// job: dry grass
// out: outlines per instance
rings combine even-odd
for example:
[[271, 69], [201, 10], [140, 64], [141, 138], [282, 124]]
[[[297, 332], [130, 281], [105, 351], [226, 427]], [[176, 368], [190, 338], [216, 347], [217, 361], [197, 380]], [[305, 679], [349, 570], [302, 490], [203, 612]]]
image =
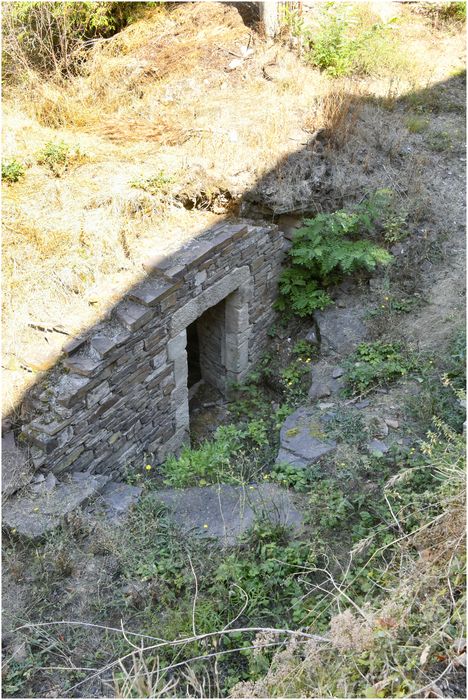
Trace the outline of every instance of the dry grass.
[[[220, 183], [237, 194], [249, 189], [278, 162], [295, 150], [306, 135], [298, 126], [310, 131], [327, 128], [340, 146], [354, 130], [363, 93], [400, 95], [409, 85], [405, 77], [337, 83], [302, 63], [295, 53], [278, 44], [272, 46], [246, 28], [236, 10], [224, 4], [184, 3], [169, 12], [156, 4], [140, 20], [111, 39], [98, 43], [89, 53], [81, 74], [68, 80], [41, 80], [30, 70], [21, 88], [6, 87], [4, 106], [4, 160], [16, 158], [28, 166], [23, 180], [13, 185], [4, 185], [4, 321], [5, 411], [9, 410], [34, 376], [20, 368], [37, 346], [58, 346], [64, 338], [40, 335], [27, 325], [38, 318], [76, 328], [94, 323], [142, 271], [141, 262], [151, 251], [173, 249], [219, 218], [213, 212], [175, 208], [131, 186], [133, 182], [165, 172], [183, 189], [194, 177]], [[56, 178], [37, 162], [37, 152], [49, 141], [63, 141], [85, 154], [85, 159]], [[255, 53], [234, 70], [228, 70], [229, 64], [249, 42]], [[431, 37], [431, 59], [440, 67], [435, 57], [439, 49]], [[273, 79], [265, 78], [264, 67]]]
[[[294, 638], [280, 651], [275, 653], [266, 674], [255, 682], [240, 683], [231, 691], [231, 697], [398, 697], [459, 697], [458, 692], [464, 683], [466, 660], [464, 574], [466, 550], [465, 440], [438, 420], [437, 435], [429, 433], [429, 440], [423, 447], [428, 461], [423, 467], [439, 475], [443, 486], [435, 491], [440, 514], [429, 516], [421, 509], [417, 526], [410, 524], [411, 505], [400, 506], [397, 499], [389, 515], [398, 526], [394, 541], [377, 548], [360, 571], [369, 571], [369, 582], [376, 579], [376, 569], [380, 570], [385, 582], [378, 595], [354, 596], [352, 585], [355, 579], [346, 568], [341, 580], [336, 580], [327, 569], [319, 569], [328, 579], [329, 597], [336, 612], [331, 619], [329, 633], [331, 644], [327, 647], [311, 643], [299, 646]], [[390, 480], [387, 487], [405, 479], [414, 469], [408, 469]], [[366, 545], [365, 540], [354, 547], [350, 558]]]

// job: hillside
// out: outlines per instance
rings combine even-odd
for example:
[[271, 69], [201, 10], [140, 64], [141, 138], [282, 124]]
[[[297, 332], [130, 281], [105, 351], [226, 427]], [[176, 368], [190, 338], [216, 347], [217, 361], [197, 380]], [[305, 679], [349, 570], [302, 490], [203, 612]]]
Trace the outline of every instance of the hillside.
[[[40, 68], [44, 47], [31, 41], [27, 52], [16, 40], [19, 19], [4, 18], [3, 193], [3, 417], [8, 450], [29, 451], [26, 479], [10, 488], [10, 459], [4, 461], [3, 690], [5, 697], [465, 697], [465, 423], [465, 23], [462, 3], [282, 3], [279, 35], [268, 39], [250, 3], [176, 3], [97, 3], [102, 14], [75, 32], [76, 46], [58, 70]], [[50, 468], [51, 459], [81, 427], [95, 405], [105, 417], [110, 382], [122, 373], [118, 358], [78, 414], [65, 402], [57, 407], [65, 425], [40, 456], [26, 429], [57, 409], [56, 379], [95, 381], [84, 350], [67, 351], [66, 346], [115, 325], [116, 309], [143, 285], [159, 280], [179, 303], [195, 249], [193, 296], [212, 273], [214, 282], [182, 307], [154, 306], [168, 328], [198, 304], [198, 311], [185, 319], [184, 370], [176, 362], [180, 335], [168, 339], [163, 381], [153, 358], [148, 382], [154, 394], [166, 382], [163, 404], [184, 392], [191, 445], [161, 448], [162, 460], [144, 446], [140, 459], [110, 474], [76, 469], [78, 486], [67, 492], [67, 465]], [[215, 356], [219, 327], [231, 370], [247, 346], [243, 336], [265, 318], [264, 344], [242, 380], [227, 389], [205, 379], [202, 354]], [[130, 357], [148, 352], [142, 328], [130, 320]], [[112, 439], [125, 455], [126, 438], [117, 413], [110, 416]], [[105, 489], [84, 494], [89, 483], [112, 478]], [[138, 412], [131, 419], [135, 444], [142, 429]], [[206, 301], [224, 283], [221, 273], [232, 282], [219, 297]], [[141, 384], [130, 374], [127, 400], [135, 384], [138, 399]], [[155, 260], [173, 261], [154, 274]], [[200, 377], [186, 378], [198, 361]], [[15, 508], [32, 503], [27, 515]]]

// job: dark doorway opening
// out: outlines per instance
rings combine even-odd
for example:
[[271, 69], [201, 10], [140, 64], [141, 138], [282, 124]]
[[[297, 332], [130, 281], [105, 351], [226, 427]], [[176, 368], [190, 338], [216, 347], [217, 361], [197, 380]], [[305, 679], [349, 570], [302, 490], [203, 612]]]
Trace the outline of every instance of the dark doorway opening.
[[225, 299], [207, 310], [187, 328], [187, 344], [186, 348], [188, 372], [187, 382], [188, 386], [190, 433], [192, 446], [197, 445], [204, 440], [210, 437], [215, 427], [225, 421], [226, 400], [224, 396], [226, 381], [225, 354]]
[[201, 381], [202, 377], [200, 355], [200, 345], [197, 324], [197, 320], [187, 327], [187, 351], [188, 373], [188, 386], [189, 390]]

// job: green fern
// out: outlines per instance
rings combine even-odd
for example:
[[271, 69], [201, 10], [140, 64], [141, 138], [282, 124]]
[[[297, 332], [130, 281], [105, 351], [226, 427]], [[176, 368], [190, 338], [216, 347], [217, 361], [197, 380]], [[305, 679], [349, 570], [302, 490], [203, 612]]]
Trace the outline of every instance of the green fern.
[[380, 190], [350, 213], [342, 210], [329, 214], [319, 214], [313, 219], [304, 220], [304, 226], [295, 233], [293, 244], [289, 252], [292, 265], [281, 274], [279, 282], [280, 296], [275, 307], [281, 311], [291, 310], [299, 316], [311, 315], [315, 310], [324, 308], [332, 302], [324, 287], [341, 279], [344, 275], [351, 274], [362, 269], [371, 271], [379, 264], [387, 264], [393, 258], [388, 252], [368, 239], [357, 237], [366, 234], [371, 234], [388, 206], [390, 200], [388, 191]]

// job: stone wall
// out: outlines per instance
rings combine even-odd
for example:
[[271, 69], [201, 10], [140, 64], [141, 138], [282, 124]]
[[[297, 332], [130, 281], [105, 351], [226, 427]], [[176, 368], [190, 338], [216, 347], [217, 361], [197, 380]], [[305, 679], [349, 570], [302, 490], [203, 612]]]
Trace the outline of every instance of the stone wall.
[[194, 241], [173, 256], [149, 260], [144, 265], [147, 277], [135, 287], [113, 308], [108, 317], [82, 337], [73, 339], [64, 349], [64, 357], [25, 400], [23, 408], [24, 421], [21, 437], [29, 446], [35, 468], [43, 468], [57, 474], [69, 471], [87, 471], [115, 476], [131, 465], [146, 460], [163, 461], [167, 454], [175, 451], [187, 440], [189, 429], [187, 370], [187, 327], [196, 320], [199, 328], [201, 368], [203, 376], [226, 392], [232, 382], [241, 381], [262, 352], [274, 314], [272, 305], [275, 298], [283, 253], [283, 237], [275, 226], [220, 225]]

